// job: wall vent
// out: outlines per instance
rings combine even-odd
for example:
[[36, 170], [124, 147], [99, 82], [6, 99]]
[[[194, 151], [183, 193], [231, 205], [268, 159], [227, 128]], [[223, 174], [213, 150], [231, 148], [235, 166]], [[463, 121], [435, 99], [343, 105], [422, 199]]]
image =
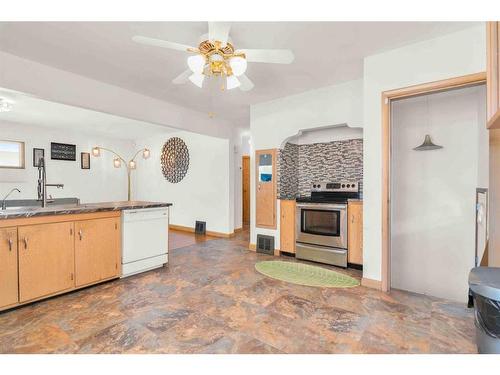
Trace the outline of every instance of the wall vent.
[[274, 236], [262, 235], [258, 234], [257, 237], [257, 241], [256, 250], [258, 253], [262, 253], [270, 255], [274, 255]]
[[202, 221], [196, 221], [195, 224], [195, 234], [206, 234], [206, 222]]

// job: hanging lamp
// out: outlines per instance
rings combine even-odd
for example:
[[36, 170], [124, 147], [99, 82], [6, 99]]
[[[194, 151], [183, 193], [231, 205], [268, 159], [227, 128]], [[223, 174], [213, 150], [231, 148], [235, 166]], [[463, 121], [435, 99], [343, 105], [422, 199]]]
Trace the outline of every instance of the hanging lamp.
[[[422, 144], [414, 148], [413, 149], [413, 150], [418, 151], [424, 151], [435, 150], [443, 148], [443, 146], [437, 145], [433, 143], [429, 134], [426, 134], [424, 140]], [[429, 116], [429, 111], [428, 96], [426, 96], [426, 101], [427, 121], [427, 128], [429, 128], [429, 121], [430, 123]]]

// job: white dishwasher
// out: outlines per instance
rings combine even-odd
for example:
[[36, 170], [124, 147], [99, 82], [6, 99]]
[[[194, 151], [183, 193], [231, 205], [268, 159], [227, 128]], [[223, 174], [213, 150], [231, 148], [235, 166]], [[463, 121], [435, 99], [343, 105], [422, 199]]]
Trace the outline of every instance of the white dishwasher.
[[159, 208], [151, 208], [124, 210], [122, 214], [122, 277], [126, 277], [135, 274], [156, 268], [161, 267], [168, 262], [168, 235], [169, 213], [168, 207], [161, 207]]

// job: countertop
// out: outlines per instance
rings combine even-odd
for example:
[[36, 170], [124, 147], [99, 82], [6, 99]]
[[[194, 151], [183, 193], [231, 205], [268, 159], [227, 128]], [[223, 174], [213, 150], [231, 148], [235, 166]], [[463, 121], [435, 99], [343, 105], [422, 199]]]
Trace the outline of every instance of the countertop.
[[44, 208], [40, 207], [32, 207], [12, 208], [5, 210], [0, 210], [0, 219], [27, 218], [38, 216], [42, 216], [68, 214], [74, 214], [98, 212], [109, 211], [119, 211], [131, 209], [156, 208], [172, 206], [172, 203], [160, 202], [136, 201], [116, 201], [112, 202], [108, 202], [81, 204], [59, 205], [49, 206]]

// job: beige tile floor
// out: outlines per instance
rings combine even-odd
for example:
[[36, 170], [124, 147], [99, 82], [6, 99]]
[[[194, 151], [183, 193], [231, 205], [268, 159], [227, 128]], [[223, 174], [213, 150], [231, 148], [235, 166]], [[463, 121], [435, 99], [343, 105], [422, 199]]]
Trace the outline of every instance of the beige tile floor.
[[[6, 312], [0, 314], [0, 353], [475, 353], [473, 314], [465, 305], [400, 291], [393, 291], [388, 294], [363, 287], [343, 289], [326, 289], [293, 285], [267, 278], [253, 270], [257, 261], [272, 258], [246, 250], [249, 234], [243, 233], [232, 239], [218, 239], [196, 243], [171, 251], [169, 266], [125, 279], [110, 282]], [[358, 271], [349, 271], [351, 275], [360, 277]]]

